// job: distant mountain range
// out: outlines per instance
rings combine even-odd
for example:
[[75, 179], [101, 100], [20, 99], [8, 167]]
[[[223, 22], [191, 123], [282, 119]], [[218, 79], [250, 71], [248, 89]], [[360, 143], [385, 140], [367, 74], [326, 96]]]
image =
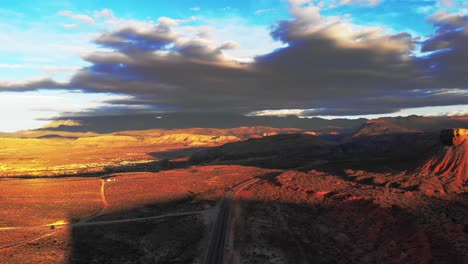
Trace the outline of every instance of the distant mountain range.
[[333, 119], [311, 118], [299, 118], [295, 116], [280, 117], [266, 116], [254, 117], [230, 114], [189, 114], [173, 113], [157, 115], [153, 114], [131, 115], [68, 117], [52, 121], [43, 128], [12, 133], [0, 133], [0, 137], [43, 137], [49, 135], [71, 137], [91, 136], [95, 134], [101, 134], [128, 131], [155, 129], [191, 129], [195, 128], [206, 129], [210, 128], [217, 129], [227, 129], [252, 127], [293, 128], [301, 132], [308, 132], [313, 135], [320, 135], [325, 139], [337, 142], [345, 138], [378, 135], [405, 133], [437, 132], [442, 129], [456, 127], [468, 127], [468, 117], [423, 117], [419, 116], [397, 117], [390, 117], [374, 119]]

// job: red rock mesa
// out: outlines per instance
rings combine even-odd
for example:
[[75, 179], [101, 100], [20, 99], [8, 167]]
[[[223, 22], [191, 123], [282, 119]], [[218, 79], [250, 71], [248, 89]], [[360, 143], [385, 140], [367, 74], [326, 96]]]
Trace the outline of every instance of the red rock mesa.
[[450, 189], [455, 190], [463, 188], [467, 184], [468, 174], [468, 129], [459, 128], [455, 129], [446, 129], [441, 131], [440, 136], [441, 142], [444, 146], [438, 148], [433, 155], [420, 166], [419, 172], [423, 174], [434, 174], [443, 177], [449, 188]]
[[441, 131], [440, 138], [442, 143], [449, 146], [457, 146], [463, 143], [468, 137], [468, 129], [458, 128], [456, 129], [446, 129]]

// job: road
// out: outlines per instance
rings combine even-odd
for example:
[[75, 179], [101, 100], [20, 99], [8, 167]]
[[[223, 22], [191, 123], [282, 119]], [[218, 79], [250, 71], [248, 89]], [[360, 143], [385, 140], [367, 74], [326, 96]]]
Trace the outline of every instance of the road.
[[47, 234], [39, 236], [40, 237], [35, 237], [31, 239], [23, 241], [17, 242], [15, 242], [15, 243], [0, 247], [0, 252], [5, 250], [12, 249], [10, 248], [21, 246], [26, 244], [31, 243], [49, 236], [53, 235], [53, 233], [47, 233]]
[[102, 179], [101, 177], [100, 182], [101, 180], [100, 195], [101, 201], [103, 205], [101, 209], [96, 213], [90, 216], [83, 218], [77, 222], [82, 223], [87, 222], [104, 214], [104, 213], [110, 206], [108, 202], [105, 194], [106, 184], [106, 179]]
[[260, 180], [258, 179], [251, 179], [241, 183], [230, 190], [225, 194], [219, 205], [219, 210], [217, 218], [214, 226], [211, 233], [211, 237], [209, 246], [206, 254], [205, 261], [206, 264], [220, 264], [224, 263], [225, 243], [228, 236], [229, 228], [229, 220], [231, 213], [232, 206], [234, 202], [234, 198], [244, 189]]
[[109, 207], [109, 204], [106, 198], [105, 191], [105, 187], [106, 179], [101, 179], [101, 187], [100, 191], [101, 199], [103, 203], [103, 209], [105, 209]]
[[158, 219], [171, 217], [182, 216], [192, 215], [199, 214], [204, 212], [204, 210], [201, 210], [197, 211], [183, 212], [166, 214], [155, 216], [144, 217], [136, 218], [125, 219], [115, 220], [98, 221], [88, 222], [83, 222], [71, 223], [73, 224], [67, 223], [54, 226], [57, 228], [60, 228], [68, 226], [76, 227], [85, 226], [101, 225], [114, 224], [125, 223], [142, 221]]

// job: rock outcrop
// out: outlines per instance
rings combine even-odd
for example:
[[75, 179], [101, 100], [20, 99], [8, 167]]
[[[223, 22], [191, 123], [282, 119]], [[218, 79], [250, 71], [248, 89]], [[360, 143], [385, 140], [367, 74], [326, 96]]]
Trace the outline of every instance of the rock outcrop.
[[456, 129], [446, 129], [441, 131], [440, 136], [441, 143], [444, 145], [435, 150], [434, 154], [428, 159], [418, 168], [418, 172], [422, 174], [431, 174], [441, 176], [441, 181], [444, 182], [449, 191], [459, 191], [466, 187], [468, 179], [468, 129], [458, 128]]
[[464, 142], [468, 137], [468, 129], [458, 128], [456, 129], [446, 129], [441, 131], [440, 138], [441, 142], [445, 145], [450, 146], [458, 146]]

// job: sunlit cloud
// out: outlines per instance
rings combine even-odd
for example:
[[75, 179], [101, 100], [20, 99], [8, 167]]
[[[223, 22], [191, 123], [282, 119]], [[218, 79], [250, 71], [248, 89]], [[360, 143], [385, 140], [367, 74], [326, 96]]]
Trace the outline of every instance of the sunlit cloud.
[[60, 114], [70, 112], [80, 112], [103, 107], [110, 106], [104, 101], [112, 99], [125, 99], [129, 96], [121, 95], [99, 94], [87, 94], [79, 91], [59, 90], [54, 91], [33, 91], [21, 93], [9, 92], [2, 92], [0, 98], [0, 131], [5, 132], [11, 132], [28, 129], [39, 128], [51, 122], [51, 118], [60, 116]]
[[[273, 24], [255, 24], [249, 19], [263, 19], [277, 13], [277, 6], [258, 6], [242, 16], [234, 7], [224, 10], [229, 16], [210, 16], [206, 8], [185, 6], [186, 15], [175, 17], [162, 15], [158, 18], [125, 16], [110, 8], [98, 8], [79, 11], [66, 7], [52, 13], [55, 27], [50, 30], [46, 25], [26, 27], [0, 24], [0, 28], [11, 33], [0, 37], [0, 52], [7, 54], [21, 53], [21, 61], [16, 57], [5, 59], [0, 65], [0, 72], [4, 78], [0, 80], [0, 91], [31, 93], [39, 89], [41, 94], [46, 90], [78, 89], [87, 94], [126, 95], [125, 100], [105, 100], [102, 105], [76, 110], [76, 114], [100, 114], [114, 111], [134, 113], [165, 110], [197, 113], [222, 112], [241, 115], [312, 116], [349, 116], [396, 115], [424, 108], [427, 114], [448, 113], [456, 110], [439, 111], [436, 107], [463, 106], [468, 97], [466, 66], [467, 40], [466, 34], [467, 18], [462, 9], [455, 10], [459, 3], [425, 3], [421, 10], [414, 8], [412, 12], [427, 14], [427, 22], [434, 26], [434, 33], [417, 37], [411, 30], [399, 32], [384, 24], [371, 25], [354, 21], [358, 13], [327, 15], [325, 11], [335, 4], [334, 10], [342, 8], [366, 9], [377, 8], [385, 3], [381, 1], [328, 1], [290, 0], [289, 16], [277, 17]], [[44, 46], [43, 37], [49, 41]]]
[[301, 116], [306, 111], [310, 109], [279, 109], [277, 110], [267, 110], [255, 111], [247, 114], [247, 116]]

